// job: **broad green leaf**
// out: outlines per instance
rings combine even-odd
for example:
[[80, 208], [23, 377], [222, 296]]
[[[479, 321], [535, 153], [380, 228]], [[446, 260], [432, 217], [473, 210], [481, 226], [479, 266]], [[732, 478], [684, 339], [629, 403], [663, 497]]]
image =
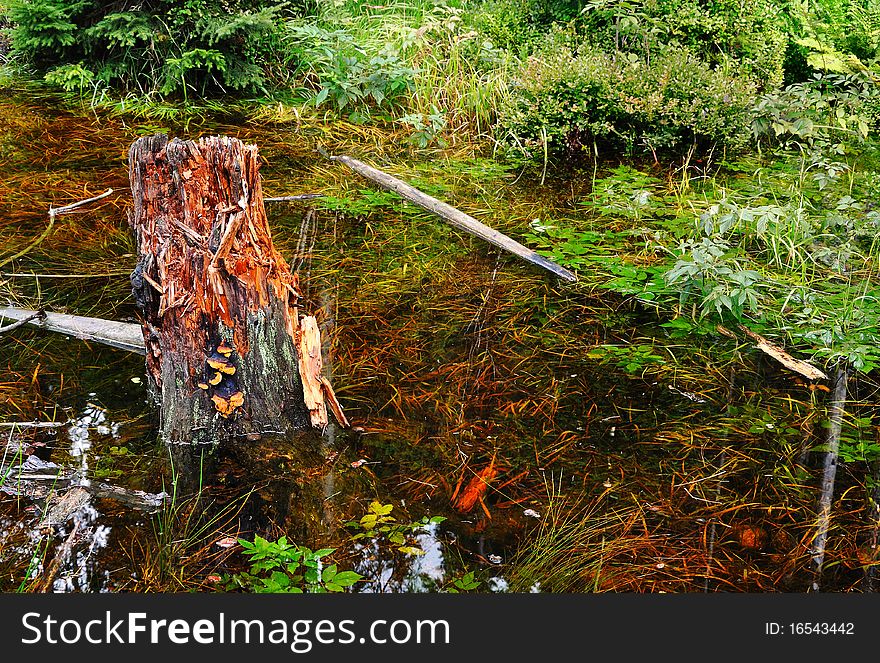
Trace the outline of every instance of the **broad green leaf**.
[[333, 581], [336, 584], [342, 587], [350, 586], [361, 580], [363, 576], [353, 571], [342, 571], [336, 575]]

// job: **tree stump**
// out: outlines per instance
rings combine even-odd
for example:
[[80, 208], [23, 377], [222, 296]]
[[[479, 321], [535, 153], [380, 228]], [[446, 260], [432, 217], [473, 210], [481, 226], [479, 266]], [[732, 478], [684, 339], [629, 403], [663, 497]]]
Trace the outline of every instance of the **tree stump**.
[[136, 140], [129, 150], [129, 171], [134, 207], [129, 219], [136, 236], [139, 260], [131, 277], [134, 298], [142, 317], [148, 379], [161, 408], [163, 440], [172, 444], [213, 443], [327, 426], [327, 401], [341, 426], [347, 424], [329, 383], [321, 374], [321, 342], [315, 318], [299, 315], [300, 295], [297, 278], [273, 244], [263, 204], [257, 147], [229, 137], [206, 137], [193, 142], [157, 135]]

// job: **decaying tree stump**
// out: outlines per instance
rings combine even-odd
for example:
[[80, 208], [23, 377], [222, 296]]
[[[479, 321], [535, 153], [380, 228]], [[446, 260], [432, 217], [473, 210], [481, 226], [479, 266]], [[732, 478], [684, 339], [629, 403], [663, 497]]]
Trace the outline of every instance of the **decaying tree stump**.
[[129, 219], [136, 234], [139, 262], [131, 277], [134, 295], [142, 316], [148, 377], [161, 406], [163, 438], [170, 443], [210, 443], [327, 426], [326, 400], [341, 425], [347, 424], [330, 386], [321, 375], [321, 343], [315, 318], [300, 316], [298, 280], [273, 244], [264, 209], [257, 148], [230, 137], [207, 137], [194, 142], [157, 135], [136, 140], [130, 148], [130, 179], [135, 208]]

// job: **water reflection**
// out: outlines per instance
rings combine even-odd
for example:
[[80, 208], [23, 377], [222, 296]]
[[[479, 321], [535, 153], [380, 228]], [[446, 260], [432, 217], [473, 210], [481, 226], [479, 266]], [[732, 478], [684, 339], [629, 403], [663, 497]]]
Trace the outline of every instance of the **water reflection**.
[[[80, 415], [71, 419], [68, 434], [70, 441], [70, 455], [80, 460], [79, 469], [80, 481], [87, 481], [89, 467], [88, 460], [88, 453], [92, 447], [92, 443], [90, 435], [92, 430], [101, 435], [119, 438], [119, 425], [115, 423], [107, 424], [107, 412], [102, 408], [89, 401]], [[94, 398], [97, 393], [91, 392], [88, 397]]]
[[437, 523], [428, 523], [415, 536], [415, 546], [424, 552], [420, 555], [409, 554], [401, 555], [394, 554], [379, 540], [374, 538], [355, 545], [355, 551], [360, 556], [353, 569], [369, 580], [359, 591], [363, 593], [395, 593], [399, 592], [418, 593], [437, 591], [447, 578], [444, 550], [444, 546]]

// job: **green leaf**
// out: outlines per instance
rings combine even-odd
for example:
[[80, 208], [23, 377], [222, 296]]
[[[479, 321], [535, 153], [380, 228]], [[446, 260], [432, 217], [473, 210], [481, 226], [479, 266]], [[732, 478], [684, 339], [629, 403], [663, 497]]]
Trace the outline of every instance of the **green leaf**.
[[270, 577], [271, 582], [275, 583], [278, 587], [286, 587], [290, 585], [290, 577], [286, 574], [279, 571], [274, 571]]
[[322, 571], [321, 576], [322, 581], [326, 583], [333, 581], [333, 580], [337, 574], [337, 565], [334, 564], [327, 567]]
[[347, 587], [353, 585], [357, 582], [362, 579], [362, 575], [353, 571], [341, 571], [333, 578], [333, 583], [342, 587]]
[[372, 501], [369, 506], [369, 511], [379, 516], [383, 516], [387, 515], [391, 513], [393, 509], [393, 505], [389, 504], [387, 505], [383, 505], [377, 501]]

